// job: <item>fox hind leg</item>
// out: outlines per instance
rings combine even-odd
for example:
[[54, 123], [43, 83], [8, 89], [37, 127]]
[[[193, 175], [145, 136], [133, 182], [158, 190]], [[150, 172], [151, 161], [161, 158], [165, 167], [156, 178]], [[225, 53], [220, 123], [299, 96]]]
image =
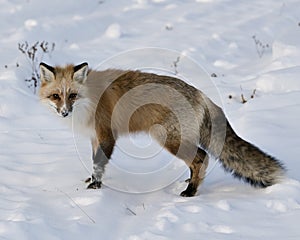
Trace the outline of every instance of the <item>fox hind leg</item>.
[[195, 195], [197, 191], [198, 187], [202, 182], [204, 180], [205, 174], [206, 169], [208, 165], [208, 157], [205, 151], [199, 148], [198, 147], [196, 155], [189, 167], [191, 176], [190, 175], [189, 183], [186, 189], [180, 195], [184, 197], [191, 197]]
[[[173, 140], [167, 139], [167, 141], [162, 145], [171, 153], [180, 159], [184, 161], [189, 166], [190, 170], [190, 179], [185, 181], [188, 182], [188, 186], [185, 191], [181, 192], [181, 196], [187, 197], [191, 197], [195, 195], [198, 187], [203, 180], [205, 176], [205, 172], [208, 165], [208, 156], [204, 150], [195, 146], [191, 143], [183, 143], [182, 142], [183, 146], [181, 150], [179, 150], [180, 143], [177, 139]], [[194, 155], [195, 152], [195, 157]]]
[[[181, 134], [179, 130], [177, 130], [181, 128], [171, 127], [168, 125], [163, 125], [167, 131], [165, 132], [160, 131], [159, 128], [155, 129], [150, 133], [158, 142], [162, 146], [172, 154], [178, 158], [184, 161], [189, 166], [191, 174], [190, 179], [187, 180], [188, 184], [187, 188], [180, 195], [186, 197], [191, 197], [195, 195], [198, 187], [203, 180], [205, 176], [205, 172], [208, 165], [208, 156], [204, 150], [195, 145], [195, 141], [186, 140], [182, 140]], [[193, 137], [190, 138], [193, 139]]]

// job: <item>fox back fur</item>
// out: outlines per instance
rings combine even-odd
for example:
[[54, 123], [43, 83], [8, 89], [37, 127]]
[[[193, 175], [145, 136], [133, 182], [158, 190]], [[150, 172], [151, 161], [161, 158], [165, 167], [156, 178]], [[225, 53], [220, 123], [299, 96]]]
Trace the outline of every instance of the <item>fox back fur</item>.
[[276, 183], [281, 179], [285, 171], [283, 164], [273, 157], [238, 136], [234, 131], [227, 120], [221, 108], [216, 105], [204, 94], [199, 90], [177, 78], [138, 71], [111, 69], [100, 71], [89, 70], [86, 62], [79, 65], [68, 65], [64, 67], [53, 67], [41, 62], [40, 66], [41, 78], [40, 99], [60, 116], [73, 123], [73, 128], [89, 136], [92, 142], [94, 171], [87, 188], [100, 188], [105, 167], [111, 157], [116, 140], [121, 135], [142, 131], [150, 133], [152, 137], [168, 151], [184, 161], [190, 168], [191, 176], [188, 186], [180, 195], [185, 196], [194, 196], [200, 183], [204, 180], [209, 154], [221, 162], [226, 171], [256, 187], [267, 187]]

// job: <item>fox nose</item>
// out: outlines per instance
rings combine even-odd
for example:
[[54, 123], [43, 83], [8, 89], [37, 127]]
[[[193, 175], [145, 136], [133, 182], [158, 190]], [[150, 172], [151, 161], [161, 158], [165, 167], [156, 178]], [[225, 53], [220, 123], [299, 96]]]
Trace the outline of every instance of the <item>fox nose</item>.
[[61, 113], [62, 117], [65, 117], [69, 115], [67, 114], [69, 114], [67, 110], [62, 110]]

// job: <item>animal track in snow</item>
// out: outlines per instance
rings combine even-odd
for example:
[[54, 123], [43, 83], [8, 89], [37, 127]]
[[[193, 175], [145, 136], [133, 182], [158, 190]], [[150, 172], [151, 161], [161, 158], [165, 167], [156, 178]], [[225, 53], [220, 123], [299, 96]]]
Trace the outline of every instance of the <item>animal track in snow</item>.
[[78, 198], [74, 198], [73, 201], [77, 204], [83, 206], [88, 206], [98, 201], [99, 201], [99, 199], [95, 197], [91, 198], [92, 197], [76, 197]]
[[290, 210], [296, 209], [300, 209], [300, 204], [294, 199], [286, 199], [285, 201], [275, 200], [270, 200], [266, 201], [266, 207], [273, 210], [275, 212], [284, 213]]
[[226, 200], [221, 200], [216, 203], [216, 207], [222, 210], [226, 211], [230, 211], [231, 209], [230, 205], [229, 204]]
[[192, 233], [192, 232], [196, 232], [197, 228], [198, 227], [194, 224], [190, 223], [184, 223], [182, 227], [184, 231]]
[[268, 208], [273, 209], [274, 211], [283, 213], [287, 211], [287, 206], [281, 202], [277, 200], [270, 200], [266, 202], [267, 209]]
[[186, 212], [193, 213], [199, 213], [201, 211], [201, 207], [193, 205], [188, 206], [182, 207], [182, 210]]
[[171, 212], [169, 211], [164, 211], [157, 216], [157, 220], [155, 225], [160, 231], [164, 231], [167, 228], [171, 227], [171, 225], [179, 220], [177, 216]]
[[224, 225], [215, 225], [211, 227], [212, 230], [217, 233], [230, 234], [234, 232], [234, 231], [231, 227]]

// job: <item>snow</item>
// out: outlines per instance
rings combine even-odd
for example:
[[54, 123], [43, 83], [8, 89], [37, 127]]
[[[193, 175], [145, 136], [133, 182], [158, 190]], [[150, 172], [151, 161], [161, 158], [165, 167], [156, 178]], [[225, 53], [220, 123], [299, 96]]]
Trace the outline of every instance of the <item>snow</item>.
[[121, 26], [120, 25], [115, 23], [116, 24], [111, 24], [107, 29], [105, 33], [105, 35], [109, 38], [120, 38], [122, 34], [121, 30]]
[[[154, 239], [164, 240], [169, 239], [299, 239], [300, 235], [298, 224], [300, 217], [300, 182], [298, 151], [300, 144], [300, 85], [298, 77], [300, 72], [300, 53], [299, 0], [273, 1], [193, 0], [185, 1], [156, 0], [118, 1], [42, 1], [2, 0], [0, 11], [0, 54], [0, 133], [0, 239], [114, 239], [131, 240]], [[192, 198], [179, 197], [179, 193], [185, 189], [188, 172], [184, 164], [161, 149], [146, 136], [140, 135], [120, 139], [106, 173], [103, 188], [99, 190], [87, 190], [84, 180], [90, 175], [92, 168], [89, 140], [72, 133], [54, 114], [39, 103], [38, 98], [23, 80], [31, 77], [32, 69], [31, 62], [16, 48], [25, 41], [32, 44], [38, 41], [55, 42], [55, 50], [50, 54], [38, 54], [38, 59], [51, 64], [80, 63], [86, 61], [94, 68], [116, 67], [141, 69], [167, 74], [177, 74], [206, 93], [221, 106], [238, 134], [279, 159], [286, 165], [288, 172], [283, 182], [265, 189], [254, 189], [224, 173], [219, 164], [212, 160], [205, 181], [199, 189], [198, 195]], [[241, 93], [246, 99], [247, 103], [241, 104]], [[207, 78], [214, 73], [216, 77]]]

